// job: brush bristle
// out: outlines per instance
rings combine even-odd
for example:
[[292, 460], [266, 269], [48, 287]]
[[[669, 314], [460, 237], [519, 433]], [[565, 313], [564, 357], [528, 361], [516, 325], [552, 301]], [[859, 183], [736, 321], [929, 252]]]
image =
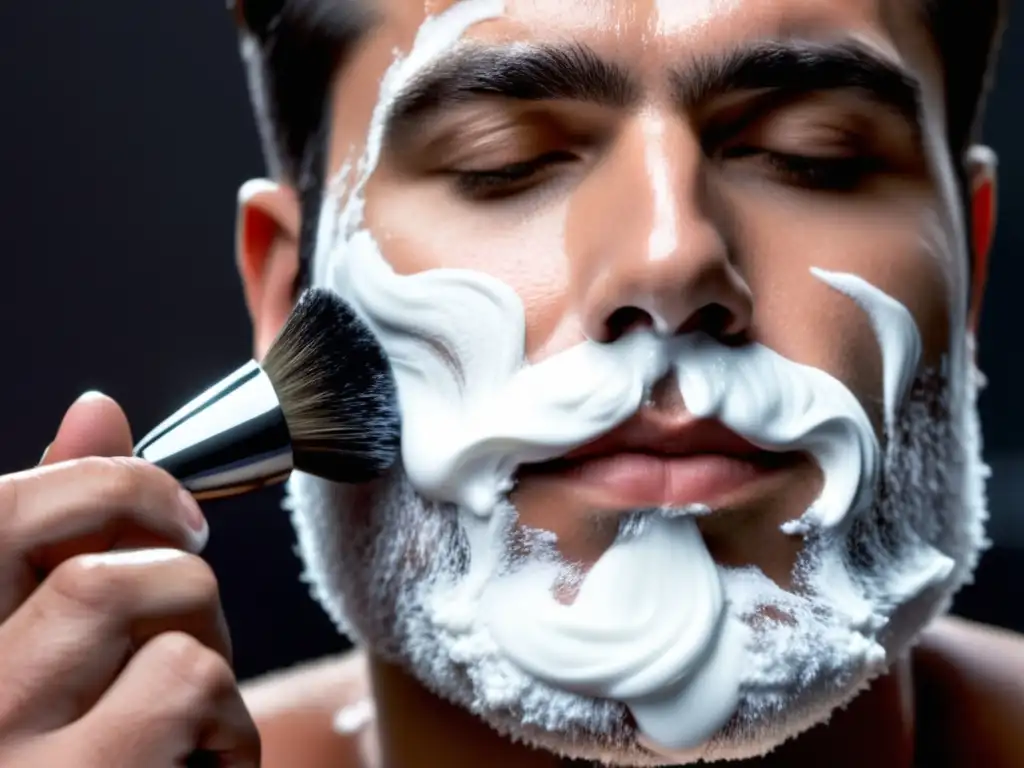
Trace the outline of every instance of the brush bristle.
[[333, 481], [349, 483], [364, 482], [381, 475], [395, 463], [399, 447], [399, 419], [396, 385], [385, 353], [369, 329], [342, 299], [329, 290], [317, 288], [305, 291], [261, 365], [275, 387], [291, 437], [295, 468]]

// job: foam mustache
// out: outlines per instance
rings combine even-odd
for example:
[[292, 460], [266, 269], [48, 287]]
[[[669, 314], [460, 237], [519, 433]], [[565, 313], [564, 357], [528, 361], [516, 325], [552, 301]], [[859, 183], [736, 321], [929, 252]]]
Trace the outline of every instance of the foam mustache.
[[[701, 333], [670, 337], [638, 331], [610, 344], [585, 342], [538, 363], [526, 364], [524, 310], [511, 286], [472, 270], [437, 269], [400, 276], [386, 263], [371, 235], [363, 230], [346, 242], [344, 257], [333, 261], [333, 282], [381, 338], [395, 368], [403, 417], [403, 459], [410, 480], [423, 496], [453, 503], [480, 516], [489, 516], [511, 488], [517, 466], [559, 457], [620, 425], [638, 411], [653, 384], [674, 372], [688, 411], [698, 418], [713, 418], [766, 451], [807, 451], [821, 467], [825, 480], [819, 499], [790, 532], [803, 528], [831, 529], [869, 504], [881, 464], [880, 445], [864, 408], [846, 386], [822, 370], [796, 363], [759, 344], [730, 348]], [[892, 299], [858, 278], [815, 270], [817, 278], [848, 295], [871, 314], [875, 328], [899, 321], [904, 332], [895, 333], [879, 337], [885, 359], [887, 402], [912, 375], [917, 365], [916, 328], [910, 315], [879, 319], [879, 314], [895, 312]]]

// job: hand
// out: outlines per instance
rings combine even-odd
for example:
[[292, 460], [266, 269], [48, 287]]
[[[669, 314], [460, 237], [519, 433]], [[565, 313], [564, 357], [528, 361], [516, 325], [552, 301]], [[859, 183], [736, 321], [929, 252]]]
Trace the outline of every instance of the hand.
[[169, 474], [129, 456], [133, 445], [127, 419], [114, 400], [90, 394], [72, 405], [39, 468], [0, 478], [0, 764], [6, 768], [167, 768], [184, 765], [196, 755], [216, 756], [215, 765], [234, 768], [259, 766], [259, 736], [241, 698], [230, 664], [230, 642], [213, 573], [196, 554], [205, 543], [207, 527], [198, 506]]

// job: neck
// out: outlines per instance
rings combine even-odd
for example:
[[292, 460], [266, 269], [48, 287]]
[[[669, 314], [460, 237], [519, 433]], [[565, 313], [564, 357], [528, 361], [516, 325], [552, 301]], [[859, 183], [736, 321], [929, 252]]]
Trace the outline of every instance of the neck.
[[[565, 768], [582, 765], [509, 741], [467, 712], [431, 694], [401, 669], [373, 658], [370, 663], [382, 768], [424, 768], [441, 765], [451, 768]], [[835, 768], [912, 768], [914, 747], [913, 692], [909, 661], [900, 661], [889, 675], [880, 679], [843, 710], [835, 713], [827, 724], [820, 725], [762, 758], [728, 764], [728, 768], [796, 768], [825, 765]]]
[[914, 693], [910, 661], [906, 657], [895, 664], [889, 674], [877, 680], [844, 709], [833, 714], [828, 722], [815, 727], [764, 757], [738, 763], [730, 763], [728, 768], [799, 768], [827, 765], [831, 768], [911, 768], [914, 764], [915, 740]]

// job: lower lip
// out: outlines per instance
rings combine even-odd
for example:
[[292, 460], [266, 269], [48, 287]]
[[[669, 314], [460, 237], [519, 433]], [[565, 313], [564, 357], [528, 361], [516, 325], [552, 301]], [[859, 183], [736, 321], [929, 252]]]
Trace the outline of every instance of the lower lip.
[[629, 507], [701, 504], [714, 507], [752, 483], [778, 471], [781, 457], [760, 455], [744, 458], [713, 454], [670, 457], [631, 453], [624, 453], [585, 460], [545, 475], [572, 483], [574, 489], [595, 497], [593, 501], [601, 506]]

